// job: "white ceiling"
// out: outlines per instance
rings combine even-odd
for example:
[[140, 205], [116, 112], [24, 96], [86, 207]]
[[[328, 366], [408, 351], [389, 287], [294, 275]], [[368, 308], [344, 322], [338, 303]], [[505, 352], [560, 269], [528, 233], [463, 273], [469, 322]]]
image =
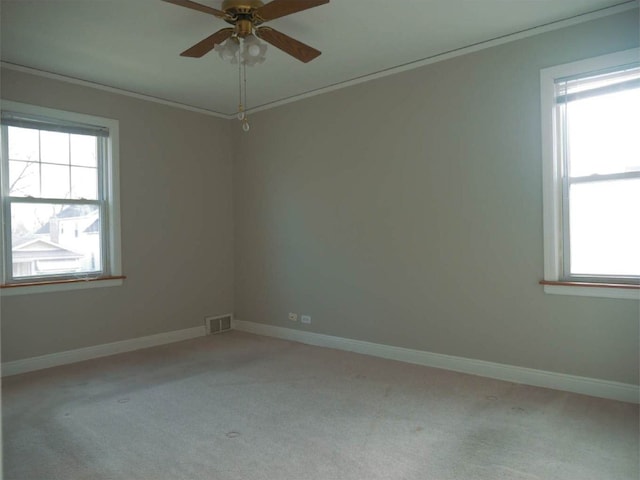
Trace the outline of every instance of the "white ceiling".
[[[198, 59], [180, 57], [179, 53], [227, 24], [212, 16], [157, 0], [2, 0], [0, 5], [1, 23], [1, 58], [4, 63], [48, 72], [227, 115], [233, 114], [238, 104], [238, 68], [223, 61], [214, 52]], [[259, 107], [448, 52], [511, 34], [612, 7], [637, 5], [637, 0], [332, 0], [328, 4], [272, 21], [269, 25], [322, 51], [322, 55], [306, 65], [270, 46], [265, 64], [248, 69], [248, 102], [250, 107]], [[222, 0], [199, 0], [203, 4], [220, 9]]]

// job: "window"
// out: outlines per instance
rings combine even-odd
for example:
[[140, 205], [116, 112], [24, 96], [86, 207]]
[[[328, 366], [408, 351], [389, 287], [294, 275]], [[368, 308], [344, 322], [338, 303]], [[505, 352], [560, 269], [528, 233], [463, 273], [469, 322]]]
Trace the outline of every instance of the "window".
[[[640, 270], [640, 133], [640, 64], [638, 49], [545, 69], [541, 72], [545, 249], [545, 286], [546, 292], [628, 298], [639, 298]], [[581, 290], [574, 289], [575, 285], [586, 287]]]
[[87, 286], [89, 282], [72, 282], [76, 280], [111, 280], [104, 282], [91, 282], [93, 286], [108, 286], [121, 283], [117, 163], [118, 121], [3, 101], [1, 118], [2, 138], [1, 187], [2, 191], [2, 249], [3, 263], [2, 278], [3, 294], [18, 287], [36, 286], [51, 290], [51, 285], [76, 285], [71, 288]]

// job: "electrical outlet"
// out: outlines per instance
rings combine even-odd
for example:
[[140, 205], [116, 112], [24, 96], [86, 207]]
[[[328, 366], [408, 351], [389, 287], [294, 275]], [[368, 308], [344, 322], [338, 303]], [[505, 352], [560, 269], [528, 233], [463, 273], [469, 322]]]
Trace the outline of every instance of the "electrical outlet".
[[289, 313], [288, 316], [288, 318], [290, 321], [297, 322], [298, 318], [298, 315], [295, 313]]
[[301, 323], [308, 324], [312, 323], [311, 322], [311, 317], [308, 315], [302, 315], [301, 318]]

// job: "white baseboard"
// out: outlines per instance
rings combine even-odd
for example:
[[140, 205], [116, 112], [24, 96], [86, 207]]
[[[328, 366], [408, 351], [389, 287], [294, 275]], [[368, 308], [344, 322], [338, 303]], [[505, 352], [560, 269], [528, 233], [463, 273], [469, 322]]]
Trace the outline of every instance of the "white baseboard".
[[[634, 403], [640, 403], [640, 388], [634, 385], [533, 369], [386, 345], [251, 322], [233, 319], [233, 328], [237, 330], [295, 341], [306, 344], [343, 350], [442, 369], [477, 375], [500, 380]], [[19, 360], [2, 364], [2, 376], [8, 376], [136, 350], [180, 341], [207, 335], [205, 326], [190, 328], [89, 347]]]
[[180, 341], [206, 335], [206, 326], [195, 327], [126, 340], [67, 351], [19, 360], [8, 362], [2, 364], [2, 376], [9, 376], [61, 365], [107, 356]]
[[517, 383], [565, 391], [633, 403], [640, 403], [640, 387], [634, 385], [514, 366], [441, 354], [350, 339], [240, 320], [233, 320], [234, 329], [256, 334], [280, 338], [317, 346], [332, 348], [416, 364], [470, 374]]

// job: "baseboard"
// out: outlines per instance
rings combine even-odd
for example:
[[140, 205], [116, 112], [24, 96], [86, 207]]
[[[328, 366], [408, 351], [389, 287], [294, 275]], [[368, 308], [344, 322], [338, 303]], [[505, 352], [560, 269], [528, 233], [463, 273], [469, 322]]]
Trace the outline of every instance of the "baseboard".
[[[348, 351], [416, 364], [482, 376], [495, 379], [565, 391], [633, 403], [640, 403], [640, 388], [634, 385], [514, 366], [435, 353], [362, 341], [233, 319], [233, 328], [237, 330], [295, 341], [302, 343]], [[185, 340], [206, 335], [205, 326], [200, 326], [68, 351], [2, 363], [2, 376], [9, 376], [47, 368]]]
[[640, 403], [640, 387], [634, 385], [527, 368], [465, 358], [362, 341], [240, 320], [234, 320], [233, 328], [237, 330], [299, 342], [316, 346], [327, 347], [416, 364], [470, 374], [517, 383], [541, 387], [633, 403]]
[[9, 376], [61, 365], [112, 355], [189, 339], [206, 335], [205, 326], [195, 327], [126, 340], [67, 351], [19, 360], [8, 362], [2, 364], [2, 376]]

